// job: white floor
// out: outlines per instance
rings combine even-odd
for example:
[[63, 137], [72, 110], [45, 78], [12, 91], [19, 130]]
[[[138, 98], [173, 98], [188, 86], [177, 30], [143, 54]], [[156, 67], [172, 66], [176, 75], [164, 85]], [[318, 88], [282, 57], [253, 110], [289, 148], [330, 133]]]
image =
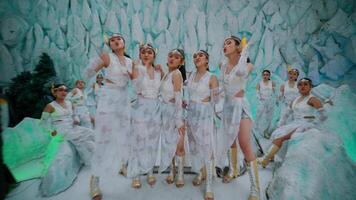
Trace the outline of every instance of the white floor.
[[[105, 177], [101, 178], [100, 183], [104, 195], [103, 200], [150, 200], [157, 199], [180, 200], [202, 200], [204, 196], [204, 184], [198, 187], [192, 186], [192, 181], [195, 175], [189, 174], [185, 174], [185, 186], [182, 188], [177, 188], [174, 184], [170, 185], [166, 184], [165, 179], [166, 174], [155, 175], [157, 176], [157, 182], [155, 186], [151, 188], [146, 182], [145, 176], [141, 178], [142, 186], [140, 189], [135, 189], [131, 188], [131, 180], [118, 175], [110, 177]], [[90, 170], [86, 168], [82, 168], [77, 178], [71, 187], [65, 191], [55, 196], [48, 198], [44, 198], [40, 196], [38, 189], [40, 183], [39, 179], [26, 181], [22, 183], [8, 194], [6, 200], [30, 200], [34, 199], [45, 200], [86, 200], [90, 199], [89, 192], [89, 184]], [[250, 185], [248, 175], [246, 172], [243, 176], [239, 177], [229, 184], [224, 184], [220, 178], [215, 178], [214, 180], [215, 200], [232, 200], [247, 199]], [[265, 199], [265, 190], [269, 181], [272, 176], [272, 168], [270, 167], [266, 169], [259, 168], [260, 175], [261, 199]]]

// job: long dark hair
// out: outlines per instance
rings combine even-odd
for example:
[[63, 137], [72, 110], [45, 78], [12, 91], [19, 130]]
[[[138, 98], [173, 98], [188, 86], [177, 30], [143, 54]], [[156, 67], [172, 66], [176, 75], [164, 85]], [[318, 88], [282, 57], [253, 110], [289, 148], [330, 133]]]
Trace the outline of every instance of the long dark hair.
[[186, 80], [186, 76], [185, 61], [185, 53], [183, 49], [177, 49], [180, 53], [182, 56], [182, 58], [184, 62], [184, 64], [179, 67], [179, 71], [181, 72], [183, 80], [183, 84]]
[[182, 64], [179, 68], [180, 73], [181, 72], [183, 80], [183, 82], [185, 82], [187, 78], [186, 77], [186, 71], [184, 63], [183, 66]]

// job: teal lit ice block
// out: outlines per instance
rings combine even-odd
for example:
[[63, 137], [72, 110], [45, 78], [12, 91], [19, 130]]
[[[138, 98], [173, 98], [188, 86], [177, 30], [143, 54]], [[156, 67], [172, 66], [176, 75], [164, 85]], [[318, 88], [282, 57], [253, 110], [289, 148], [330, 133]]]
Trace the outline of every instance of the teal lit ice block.
[[41, 178], [40, 192], [42, 196], [52, 196], [70, 187], [77, 176], [81, 165], [80, 159], [72, 143], [63, 139], [62, 137], [58, 135], [54, 137], [40, 126], [40, 120], [31, 118], [26, 118], [15, 127], [5, 129], [2, 135], [4, 145], [3, 146], [3, 154], [4, 162], [8, 167], [10, 171], [16, 180], [18, 182], [35, 178]]
[[24, 118], [17, 126], [13, 128], [6, 128], [2, 134], [3, 144], [3, 156], [4, 162], [7, 166], [13, 175], [16, 181], [20, 181], [41, 177], [44, 171], [45, 166], [43, 160], [45, 154], [49, 146], [51, 139], [50, 134], [43, 129], [39, 124], [41, 120], [30, 118]]

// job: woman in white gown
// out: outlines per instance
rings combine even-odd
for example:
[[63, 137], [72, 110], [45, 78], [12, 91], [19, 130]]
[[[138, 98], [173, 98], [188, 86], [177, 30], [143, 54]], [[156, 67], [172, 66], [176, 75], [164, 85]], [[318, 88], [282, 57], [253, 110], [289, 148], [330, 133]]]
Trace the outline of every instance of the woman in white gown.
[[[289, 140], [294, 134], [307, 132], [313, 128], [322, 121], [326, 120], [326, 117], [321, 101], [317, 98], [311, 95], [312, 83], [311, 79], [304, 78], [298, 81], [298, 87], [300, 95], [294, 100], [293, 100], [282, 118], [281, 126], [272, 133], [271, 138], [273, 141], [271, 146], [268, 151], [263, 157], [258, 159], [259, 163], [265, 168], [269, 163], [271, 159], [278, 151], [281, 147], [285, 141]], [[285, 124], [290, 114], [293, 118], [291, 123]]]
[[96, 77], [96, 81], [97, 82], [93, 83], [88, 92], [87, 106], [88, 106], [90, 117], [93, 124], [94, 127], [95, 125], [95, 117], [96, 113], [97, 105], [100, 95], [100, 89], [103, 85], [103, 81], [104, 79], [102, 74], [98, 74]]
[[281, 105], [280, 118], [278, 122], [277, 127], [280, 127], [283, 120], [285, 120], [285, 123], [289, 123], [291, 121], [291, 117], [287, 118], [289, 119], [282, 119], [282, 116], [285, 116], [288, 109], [288, 107], [293, 100], [300, 95], [297, 87], [297, 79], [299, 75], [299, 71], [296, 69], [292, 69], [288, 71], [288, 79], [285, 83], [280, 86], [280, 96], [279, 100], [281, 101]]
[[194, 63], [196, 65], [197, 71], [192, 74], [189, 78], [187, 87], [189, 100], [187, 105], [188, 109], [187, 114], [187, 131], [192, 165], [192, 170], [199, 173], [193, 181], [193, 185], [198, 186], [206, 179], [205, 199], [210, 200], [214, 199], [214, 195], [212, 187], [214, 164], [214, 160], [216, 156], [216, 130], [214, 127], [214, 105], [217, 103], [219, 94], [218, 82], [217, 77], [208, 71], [209, 54], [206, 51], [200, 50], [193, 55]]
[[[74, 148], [79, 155], [80, 163], [87, 165], [91, 165], [91, 157], [94, 151], [95, 146], [94, 141], [94, 134], [92, 129], [78, 126], [78, 121], [76, 121], [74, 116], [71, 102], [65, 100], [67, 93], [67, 87], [63, 84], [54, 84], [52, 90], [55, 100], [50, 103], [45, 107], [41, 117], [41, 124], [53, 135], [63, 141], [69, 142]], [[71, 151], [64, 145], [58, 151], [55, 158], [51, 163], [46, 174], [42, 179], [40, 188], [42, 195], [49, 196], [57, 193], [69, 187], [73, 180], [71, 174], [77, 173], [75, 165], [70, 159], [73, 157], [76, 159], [77, 155], [67, 155], [73, 151]], [[62, 166], [67, 164], [73, 166]]]
[[[160, 102], [162, 122], [160, 134], [161, 132], [161, 157], [160, 170], [164, 172], [170, 165], [170, 172], [166, 179], [167, 184], [172, 184], [176, 178], [176, 187], [183, 187], [184, 183], [183, 172], [185, 151], [184, 146], [185, 124], [183, 118], [183, 114], [182, 101], [183, 91], [182, 91], [185, 74], [182, 74], [180, 70], [184, 71], [184, 51], [180, 49], [174, 49], [168, 53], [168, 61], [167, 63], [169, 71], [162, 80], [160, 88], [160, 96], [161, 104]], [[177, 156], [178, 168], [178, 176], [175, 177], [175, 162]]]
[[[347, 148], [353, 145], [348, 144], [355, 136], [345, 137], [345, 135], [355, 133], [353, 126], [350, 116], [354, 116], [355, 108], [355, 96], [347, 86], [338, 88], [334, 93], [332, 98], [337, 104], [337, 106], [325, 105], [331, 101], [324, 103], [322, 108], [317, 109], [319, 104], [315, 97], [305, 92], [310, 89], [309, 80], [304, 80], [298, 87], [302, 92], [292, 104], [292, 110], [290, 115], [295, 116], [294, 120], [281, 127], [276, 133], [276, 137], [291, 133], [290, 130], [295, 129], [287, 143], [283, 141], [282, 148], [288, 145], [288, 149], [285, 153], [282, 163], [275, 164], [273, 168], [274, 173], [266, 191], [266, 196], [270, 199], [276, 200], [293, 199], [336, 199], [351, 200], [355, 199], [356, 193], [355, 187], [356, 179], [356, 164]], [[315, 94], [314, 87], [311, 92]]]
[[137, 188], [141, 188], [140, 175], [147, 173], [147, 181], [150, 186], [154, 185], [156, 181], [155, 177], [153, 175], [153, 169], [155, 165], [158, 151], [160, 135], [158, 130], [160, 130], [161, 120], [160, 116], [158, 96], [161, 79], [163, 75], [157, 65], [155, 70], [154, 62], [156, 54], [154, 48], [149, 43], [144, 45], [140, 46], [140, 63], [135, 63], [132, 75], [134, 88], [137, 94], [137, 100], [132, 107], [132, 121], [131, 119], [132, 127], [132, 140], [131, 153], [128, 165], [128, 176], [133, 178], [132, 183], [132, 187]]
[[[253, 152], [250, 139], [251, 135], [252, 120], [249, 103], [245, 97], [245, 89], [249, 75], [253, 68], [252, 64], [248, 62], [247, 47], [243, 48], [241, 44], [241, 40], [235, 36], [230, 36], [224, 40], [224, 53], [227, 58], [227, 62], [221, 65], [221, 79], [223, 83], [223, 90], [225, 98], [223, 107], [222, 118], [222, 134], [218, 139], [218, 155], [226, 155], [230, 147], [230, 168], [228, 173], [223, 180], [226, 183], [230, 182], [233, 178], [237, 176], [236, 167], [232, 161], [232, 160], [236, 160], [237, 145], [239, 144], [246, 160], [251, 183], [249, 200], [258, 200], [260, 195], [259, 180], [257, 164], [256, 158]], [[218, 165], [223, 168], [225, 157], [223, 156], [218, 160]]]
[[263, 80], [258, 83], [256, 87], [257, 91], [257, 97], [259, 100], [259, 104], [257, 108], [256, 115], [255, 125], [257, 133], [262, 137], [269, 138], [270, 135], [269, 130], [272, 121], [275, 103], [275, 95], [274, 97], [275, 89], [275, 83], [272, 81], [270, 79], [271, 74], [269, 70], [263, 70], [262, 74], [263, 78]]
[[82, 80], [77, 80], [75, 84], [76, 87], [72, 90], [70, 96], [69, 94], [69, 98], [73, 106], [74, 112], [78, 118], [75, 120], [79, 120], [79, 125], [84, 127], [91, 128], [93, 127], [91, 121], [88, 107], [87, 106], [87, 95], [85, 91], [84, 92], [85, 86], [85, 82]]
[[101, 199], [102, 195], [99, 186], [99, 177], [105, 174], [117, 174], [116, 170], [121, 166], [120, 173], [126, 176], [126, 169], [130, 148], [130, 103], [128, 85], [132, 75], [132, 60], [124, 55], [125, 46], [125, 39], [119, 34], [112, 34], [106, 44], [111, 48], [112, 52], [108, 53], [102, 53], [99, 57], [92, 61], [86, 72], [86, 77], [92, 77], [100, 70], [105, 70], [105, 80], [100, 92], [100, 96], [97, 109], [95, 128], [95, 133], [96, 150], [93, 156], [92, 171], [92, 177], [90, 183], [90, 190], [92, 199]]

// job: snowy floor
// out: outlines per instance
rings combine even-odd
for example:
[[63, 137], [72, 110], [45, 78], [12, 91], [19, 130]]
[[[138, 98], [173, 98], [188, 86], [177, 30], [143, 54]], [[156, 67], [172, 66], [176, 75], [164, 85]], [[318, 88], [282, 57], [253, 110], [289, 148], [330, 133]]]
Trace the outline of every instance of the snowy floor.
[[[182, 188], [177, 188], [174, 184], [170, 185], [166, 184], [165, 179], [166, 174], [157, 175], [157, 184], [152, 188], [147, 185], [145, 177], [141, 178], [142, 186], [140, 189], [135, 189], [131, 188], [131, 180], [118, 175], [101, 179], [101, 186], [104, 194], [103, 199], [108, 200], [120, 199], [127, 200], [142, 200], [146, 199], [150, 200], [155, 199], [184, 200], [198, 200], [203, 199], [204, 189], [204, 184], [198, 187], [192, 186], [192, 181], [195, 175], [191, 174], [185, 174], [185, 186]], [[89, 184], [90, 170], [86, 168], [82, 168], [72, 187], [61, 193], [50, 198], [42, 198], [38, 191], [39, 183], [40, 183], [39, 179], [26, 181], [22, 183], [8, 194], [6, 200], [30, 200], [34, 199], [45, 200], [86, 200], [90, 199], [89, 194]], [[219, 200], [246, 199], [248, 198], [249, 188], [250, 185], [247, 172], [243, 176], [236, 179], [229, 184], [222, 183], [222, 179], [218, 178], [214, 179], [215, 199]], [[260, 181], [262, 190], [261, 195], [261, 199], [265, 199], [264, 191], [272, 175], [272, 167], [265, 169], [260, 168]]]

